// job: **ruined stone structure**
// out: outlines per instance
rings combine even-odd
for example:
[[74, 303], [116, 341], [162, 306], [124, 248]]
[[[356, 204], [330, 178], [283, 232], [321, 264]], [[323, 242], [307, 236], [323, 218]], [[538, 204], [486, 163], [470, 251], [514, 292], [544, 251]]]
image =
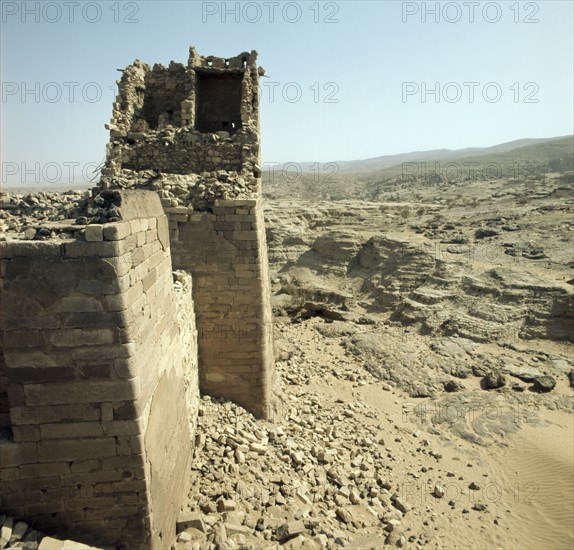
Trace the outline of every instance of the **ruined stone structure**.
[[0, 510], [22, 517], [43, 530], [55, 529], [85, 542], [157, 548], [169, 547], [175, 535], [175, 521], [187, 495], [200, 388], [205, 393], [234, 400], [259, 417], [270, 418], [273, 365], [272, 326], [259, 162], [258, 70], [255, 52], [228, 59], [200, 57], [191, 48], [188, 65], [148, 66], [138, 61], [124, 70], [111, 124], [107, 159], [99, 189], [94, 189], [75, 222], [43, 223], [27, 237], [9, 235], [0, 250]]
[[229, 398], [262, 418], [270, 415], [273, 361], [272, 352], [272, 326], [267, 255], [262, 208], [259, 129], [259, 75], [263, 71], [256, 66], [256, 52], [244, 53], [229, 59], [199, 56], [191, 47], [187, 66], [172, 62], [168, 68], [157, 64], [152, 68], [138, 61], [124, 70], [111, 122], [107, 161], [102, 180], [103, 187], [147, 188], [159, 191], [169, 223], [174, 268], [192, 273], [199, 340], [200, 386], [208, 394]]
[[123, 222], [87, 225], [83, 238], [36, 242], [8, 241], [2, 249], [3, 384], [10, 405], [2, 423], [13, 432], [13, 442], [0, 444], [1, 507], [44, 527], [67, 527], [84, 538], [111, 543], [121, 540], [133, 547], [150, 542], [159, 547], [170, 543], [178, 510], [186, 491], [198, 399], [197, 384], [196, 339], [191, 292], [189, 275], [180, 287], [180, 297], [173, 289], [167, 221], [157, 196], [146, 192], [115, 193]]

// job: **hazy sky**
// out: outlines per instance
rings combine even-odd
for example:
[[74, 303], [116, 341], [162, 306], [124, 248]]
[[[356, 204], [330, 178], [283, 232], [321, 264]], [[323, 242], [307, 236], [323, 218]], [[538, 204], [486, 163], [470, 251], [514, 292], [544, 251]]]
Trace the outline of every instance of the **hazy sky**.
[[150, 63], [186, 62], [190, 44], [201, 54], [228, 57], [256, 48], [267, 76], [262, 79], [262, 137], [264, 162], [351, 160], [418, 150], [486, 146], [527, 137], [552, 137], [573, 133], [574, 21], [572, 1], [505, 2], [286, 1], [218, 2], [188, 1], [14, 2], [2, 0], [1, 49], [2, 110], [1, 115], [2, 183], [33, 183], [39, 170], [40, 179], [66, 184], [71, 173], [80, 182], [83, 167], [103, 161], [108, 134], [102, 125], [109, 121], [119, 69], [138, 59]]

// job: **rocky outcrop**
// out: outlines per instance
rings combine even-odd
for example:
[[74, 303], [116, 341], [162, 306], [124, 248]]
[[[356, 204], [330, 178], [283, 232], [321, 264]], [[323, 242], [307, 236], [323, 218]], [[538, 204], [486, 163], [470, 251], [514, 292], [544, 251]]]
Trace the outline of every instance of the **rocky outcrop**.
[[506, 257], [494, 254], [495, 248], [439, 246], [428, 239], [408, 232], [375, 234], [374, 227], [390, 228], [397, 215], [390, 206], [386, 208], [386, 221], [382, 219], [381, 208], [367, 203], [357, 203], [357, 219], [349, 218], [349, 205], [303, 205], [292, 218], [287, 210], [288, 206], [279, 204], [269, 207], [267, 215], [271, 266], [279, 292], [294, 297], [291, 310], [328, 312], [330, 318], [346, 318], [350, 311], [388, 315], [404, 324], [417, 326], [425, 334], [457, 335], [479, 342], [508, 341], [537, 338], [574, 341], [574, 292], [570, 285], [557, 281], [548, 273], [533, 269], [523, 263], [511, 265], [496, 260]]

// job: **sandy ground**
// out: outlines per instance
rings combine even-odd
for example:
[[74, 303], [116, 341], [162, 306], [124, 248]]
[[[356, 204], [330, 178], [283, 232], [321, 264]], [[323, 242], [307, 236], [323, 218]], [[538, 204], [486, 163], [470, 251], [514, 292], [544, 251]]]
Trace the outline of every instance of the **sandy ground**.
[[[438, 435], [422, 426], [410, 412], [416, 401], [399, 389], [383, 390], [385, 384], [371, 379], [357, 383], [332, 375], [331, 366], [337, 365], [359, 370], [352, 357], [320, 338], [312, 325], [326, 322], [317, 318], [287, 326], [284, 335], [288, 341], [296, 342], [303, 358], [325, 368], [323, 375], [312, 376], [303, 393], [318, 394], [326, 402], [336, 399], [354, 403], [363, 403], [372, 414], [364, 417], [364, 422], [378, 424], [393, 466], [388, 476], [395, 489], [413, 508], [404, 518], [405, 534], [417, 536], [415, 543], [430, 548], [457, 549], [552, 550], [561, 549], [568, 550], [574, 547], [574, 416], [568, 412], [538, 408], [530, 423], [522, 423], [517, 433], [505, 435], [502, 442], [494, 442], [489, 446], [479, 446], [456, 436]], [[497, 411], [475, 411], [470, 409], [463, 414], [490, 414], [492, 422], [496, 422]], [[443, 487], [445, 496], [437, 499], [432, 493], [436, 484]], [[362, 548], [361, 538], [356, 538], [351, 548]], [[472, 508], [477, 504], [486, 504], [484, 512]], [[365, 545], [373, 543], [370, 536], [365, 538]], [[468, 489], [472, 482], [478, 489]]]

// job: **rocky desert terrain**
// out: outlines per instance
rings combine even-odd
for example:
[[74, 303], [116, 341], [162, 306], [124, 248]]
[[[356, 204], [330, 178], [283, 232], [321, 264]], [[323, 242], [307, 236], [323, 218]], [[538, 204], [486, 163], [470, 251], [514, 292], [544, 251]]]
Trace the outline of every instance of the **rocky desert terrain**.
[[[306, 175], [297, 182], [266, 181], [266, 220], [275, 320], [277, 408], [275, 423], [257, 421], [238, 405], [204, 396], [201, 405], [188, 507], [182, 512], [176, 549], [301, 548], [377, 549], [382, 547], [515, 550], [570, 549], [574, 543], [574, 181], [572, 172], [564, 171], [452, 181], [442, 177], [405, 177], [395, 174], [340, 175], [330, 191]], [[87, 214], [76, 211], [82, 194], [55, 195], [39, 192], [3, 198], [3, 228], [41, 238], [34, 228], [34, 219]], [[35, 548], [33, 541], [27, 546], [13, 537], [12, 547]], [[30, 218], [22, 226], [22, 211]]]
[[258, 422], [236, 405], [203, 398], [195, 468], [201, 480], [190, 492], [190, 512], [176, 548], [200, 547], [204, 540], [226, 548], [368, 548], [395, 547], [461, 549], [569, 549], [574, 542], [574, 419], [572, 241], [574, 200], [571, 174], [553, 174], [512, 184], [505, 180], [472, 181], [440, 186], [421, 182], [410, 189], [389, 184], [392, 201], [318, 201], [295, 197], [268, 200], [266, 212], [276, 328], [276, 355], [281, 399], [275, 425]]

